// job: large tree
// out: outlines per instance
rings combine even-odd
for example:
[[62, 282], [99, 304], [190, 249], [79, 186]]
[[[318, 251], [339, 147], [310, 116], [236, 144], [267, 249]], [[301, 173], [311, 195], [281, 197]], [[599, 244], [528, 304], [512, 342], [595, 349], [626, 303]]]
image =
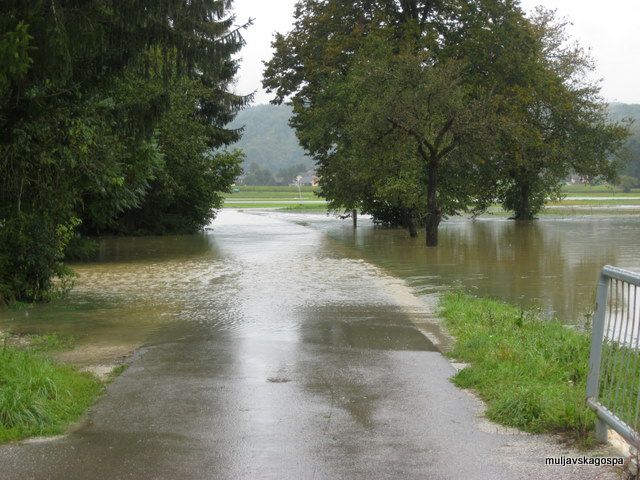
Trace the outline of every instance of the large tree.
[[103, 0], [96, 3], [64, 0], [3, 1], [0, 30], [0, 301], [45, 299], [50, 295], [53, 278], [66, 275], [62, 261], [69, 241], [82, 220], [84, 231], [97, 231], [127, 210], [141, 206], [151, 185], [168, 161], [153, 133], [171, 104], [169, 92], [173, 79], [181, 77], [197, 80], [208, 91], [191, 106], [192, 117], [206, 125], [208, 146], [218, 147], [236, 140], [238, 132], [223, 129], [244, 101], [227, 92], [237, 64], [230, 58], [242, 45], [238, 29], [234, 29], [229, 0], [172, 0], [161, 2]]
[[139, 61], [126, 72], [149, 89], [160, 89], [166, 93], [165, 111], [157, 125], [155, 139], [164, 160], [150, 182], [146, 194], [138, 204], [114, 217], [98, 231], [131, 234], [192, 233], [211, 221], [223, 202], [223, 193], [229, 190], [235, 179], [241, 172], [242, 155], [238, 152], [227, 152], [225, 148], [240, 139], [241, 129], [227, 127], [238, 111], [250, 101], [252, 95], [242, 96], [231, 92], [231, 86], [238, 69], [238, 61], [232, 57], [245, 45], [240, 31], [249, 26], [250, 22], [237, 26], [230, 10], [231, 1], [182, 2], [174, 17], [176, 27], [181, 32], [174, 45], [158, 45], [148, 49]]
[[427, 246], [436, 246], [438, 242], [438, 228], [443, 216], [460, 213], [473, 206], [475, 198], [486, 185], [482, 182], [486, 156], [491, 152], [491, 115], [488, 95], [479, 88], [468, 83], [465, 77], [465, 63], [458, 61], [436, 59], [429, 49], [417, 48], [412, 36], [399, 45], [393, 45], [387, 36], [374, 36], [367, 41], [369, 45], [360, 52], [350, 75], [349, 90], [354, 93], [348, 127], [352, 142], [350, 156], [364, 159], [359, 166], [360, 171], [378, 171], [378, 179], [370, 180], [379, 197], [404, 198], [403, 204], [411, 207], [407, 223], [410, 228], [417, 223], [425, 223]]
[[402, 198], [384, 199], [375, 195], [368, 181], [364, 180], [365, 175], [355, 167], [355, 159], [347, 155], [351, 141], [346, 125], [348, 120], [345, 106], [349, 95], [345, 82], [352, 67], [354, 57], [369, 34], [380, 28], [390, 28], [398, 39], [410, 25], [415, 31], [428, 30], [430, 25], [440, 25], [443, 21], [437, 8], [442, 1], [359, 0], [354, 2], [343, 2], [336, 0], [302, 0], [296, 4], [294, 28], [286, 35], [276, 34], [273, 44], [274, 56], [266, 65], [263, 84], [267, 90], [275, 93], [274, 103], [291, 102], [294, 114], [291, 122], [302, 145], [316, 161], [321, 179], [321, 193], [328, 199], [330, 208], [336, 210], [360, 209], [373, 214], [379, 220], [407, 225], [406, 219], [415, 216], [410, 206], [402, 203]]
[[[476, 135], [476, 145], [467, 157], [478, 168], [472, 171], [485, 187], [472, 195], [466, 189], [452, 189], [453, 213], [470, 207], [477, 213], [495, 201], [516, 212], [516, 218], [531, 218], [551, 195], [558, 193], [562, 180], [571, 171], [594, 177], [612, 178], [616, 165], [611, 160], [626, 132], [618, 125], [608, 124], [597, 88], [581, 81], [591, 65], [579, 47], [567, 47], [563, 26], [553, 23], [553, 15], [541, 11], [528, 19], [515, 0], [361, 1], [347, 4], [336, 0], [304, 0], [297, 3], [295, 28], [288, 35], [276, 35], [274, 58], [266, 65], [264, 87], [276, 93], [275, 102], [290, 100], [295, 110], [292, 122], [301, 143], [314, 157], [320, 170], [322, 191], [332, 208], [359, 208], [414, 230], [415, 219], [428, 225], [429, 244], [435, 243], [435, 230], [444, 211], [438, 206], [437, 188], [427, 188], [431, 179], [456, 182], [457, 173], [426, 175], [422, 179], [398, 168], [398, 155], [387, 148], [386, 188], [367, 173], [380, 171], [359, 160], [397, 141], [399, 130], [422, 148], [416, 152], [430, 170], [450, 153], [447, 148], [438, 153], [435, 144], [439, 128], [447, 127], [443, 140], [455, 136], [456, 150]], [[375, 33], [384, 30], [388, 47], [387, 75], [372, 76], [367, 83], [350, 82], [349, 77], [358, 61], [371, 69], [378, 60], [362, 52]], [[377, 120], [384, 119], [395, 131], [396, 139], [383, 134], [376, 139], [366, 133], [372, 117], [348, 115], [354, 104], [377, 110]], [[392, 76], [408, 40], [412, 41], [413, 64], [421, 73], [406, 78]], [[435, 88], [435, 79], [453, 65], [462, 70], [449, 91], [420, 95], [420, 92]], [[460, 119], [474, 119], [475, 125], [461, 120], [466, 131], [453, 134], [445, 111]], [[490, 117], [492, 135], [479, 134]], [[458, 96], [464, 89], [476, 101], [460, 100]], [[481, 93], [483, 117], [474, 116]], [[367, 85], [377, 81], [374, 94], [367, 97]], [[400, 104], [406, 117], [396, 114]], [[482, 163], [474, 160], [482, 152]], [[417, 132], [417, 125], [429, 132]], [[403, 101], [403, 91], [411, 101]]]
[[466, 27], [467, 37], [448, 46], [451, 52], [459, 52], [469, 60], [471, 79], [491, 91], [495, 110], [496, 149], [492, 156], [495, 190], [485, 192], [485, 202], [498, 201], [519, 220], [530, 220], [542, 209], [549, 198], [560, 198], [563, 181], [572, 172], [594, 179], [614, 180], [618, 169], [617, 155], [627, 134], [624, 124], [610, 123], [606, 105], [600, 97], [598, 84], [589, 81], [593, 68], [593, 62], [579, 45], [570, 42], [566, 34], [566, 23], [557, 19], [553, 11], [539, 9], [527, 18], [519, 8], [517, 1], [486, 3], [485, 8], [472, 8], [465, 10], [461, 18]]

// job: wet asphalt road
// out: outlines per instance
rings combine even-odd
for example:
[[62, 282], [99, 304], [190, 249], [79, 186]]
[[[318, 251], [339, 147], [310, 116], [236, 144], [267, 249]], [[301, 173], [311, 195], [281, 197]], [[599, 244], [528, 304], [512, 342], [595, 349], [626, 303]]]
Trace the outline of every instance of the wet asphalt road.
[[480, 402], [448, 382], [455, 370], [411, 321], [431, 314], [400, 283], [342, 249], [317, 230], [270, 217], [224, 211], [210, 238], [210, 251], [190, 268], [189, 282], [177, 278], [172, 286], [183, 304], [176, 321], [139, 352], [128, 371], [115, 382], [76, 431], [60, 439], [0, 446], [0, 479], [396, 479], [469, 479], [616, 478], [604, 468], [544, 466], [544, 457], [573, 454], [554, 439], [502, 431], [482, 420]]

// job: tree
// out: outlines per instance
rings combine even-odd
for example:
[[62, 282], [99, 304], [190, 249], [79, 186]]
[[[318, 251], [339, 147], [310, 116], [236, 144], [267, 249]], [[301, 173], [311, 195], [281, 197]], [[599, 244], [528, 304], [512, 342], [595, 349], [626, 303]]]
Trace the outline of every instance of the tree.
[[[293, 108], [291, 124], [295, 129], [300, 143], [317, 163], [322, 195], [327, 198], [330, 210], [360, 209], [388, 219], [391, 212], [399, 211], [405, 213], [409, 208], [401, 204], [398, 209], [387, 201], [375, 197], [369, 185], [361, 180], [362, 174], [355, 168], [353, 159], [342, 154], [349, 149], [350, 140], [346, 127], [346, 103], [348, 94], [345, 84], [354, 56], [369, 33], [386, 26], [392, 28], [400, 36], [404, 25], [413, 24], [427, 31], [427, 24], [440, 22], [437, 12], [438, 1], [359, 0], [354, 2], [344, 2], [336, 0], [302, 0], [296, 4], [294, 28], [288, 35], [276, 34], [273, 44], [274, 56], [266, 65], [263, 84], [267, 91], [275, 93], [274, 103], [279, 104], [290, 98]], [[395, 217], [394, 221], [404, 222]]]
[[[496, 149], [493, 156], [496, 190], [485, 194], [487, 203], [496, 199], [519, 220], [530, 220], [541, 210], [549, 198], [560, 198], [562, 182], [572, 172], [591, 178], [602, 178], [611, 181], [615, 178], [618, 166], [615, 158], [627, 134], [623, 125], [609, 122], [605, 104], [599, 96], [599, 86], [586, 81], [594, 65], [580, 46], [568, 44], [564, 23], [556, 20], [553, 12], [538, 9], [531, 19], [527, 19], [518, 8], [510, 8], [506, 1], [478, 11], [469, 11], [466, 22], [471, 33], [461, 45], [472, 66], [470, 73], [479, 84], [491, 89], [496, 112]], [[493, 25], [490, 38], [486, 28], [487, 24]]]
[[161, 45], [148, 50], [143, 58], [131, 69], [130, 74], [152, 88], [161, 88], [167, 95], [166, 111], [157, 125], [156, 139], [164, 160], [149, 185], [148, 191], [140, 203], [116, 216], [107, 227], [107, 231], [122, 234], [192, 233], [211, 221], [224, 201], [222, 193], [228, 192], [235, 179], [241, 172], [242, 153], [223, 150], [229, 145], [239, 140], [242, 130], [226, 126], [251, 99], [251, 95], [243, 96], [232, 93], [230, 87], [238, 69], [238, 62], [232, 58], [245, 44], [239, 32], [251, 24], [234, 26], [234, 17], [229, 12], [231, 1], [207, 1], [183, 3], [175, 19], [175, 25], [182, 33], [173, 49]]
[[276, 184], [276, 180], [270, 170], [260, 167], [257, 163], [253, 162], [245, 172], [245, 175], [242, 183], [249, 186], [272, 186]]
[[161, 166], [155, 174], [144, 197], [138, 206], [123, 212], [108, 224], [108, 231], [120, 234], [142, 235], [146, 234], [193, 233], [209, 223], [215, 216], [215, 210], [221, 208], [224, 201], [223, 193], [228, 192], [235, 179], [241, 172], [242, 153], [238, 151], [213, 151], [211, 133], [207, 122], [198, 119], [198, 99], [208, 93], [199, 81], [180, 78], [172, 82], [168, 111], [163, 116], [157, 128], [155, 137], [163, 159]]
[[[421, 156], [432, 168], [440, 154], [432, 152], [438, 131], [431, 120], [445, 118], [444, 110], [479, 123], [460, 122], [468, 127], [465, 137], [482, 139], [471, 153], [483, 152], [483, 162], [474, 161], [474, 175], [480, 175], [484, 189], [471, 195], [462, 189], [457, 200], [452, 195], [453, 212], [471, 208], [476, 214], [497, 200], [519, 219], [532, 218], [550, 196], [559, 195], [562, 178], [572, 172], [611, 179], [615, 176], [615, 156], [626, 133], [622, 125], [608, 123], [597, 87], [581, 81], [592, 65], [579, 47], [567, 47], [563, 25], [554, 23], [551, 13], [540, 11], [529, 20], [514, 0], [377, 1], [339, 2], [335, 0], [305, 0], [297, 3], [295, 28], [287, 35], [275, 35], [273, 59], [266, 64], [264, 87], [276, 93], [275, 103], [290, 98], [295, 112], [291, 123], [300, 141], [317, 162], [323, 192], [333, 209], [360, 208], [415, 231], [413, 217], [428, 224], [432, 244], [441, 214], [435, 187], [427, 195], [428, 205], [416, 204], [415, 197], [421, 198], [421, 179], [396, 167], [410, 168], [392, 152], [386, 151], [389, 172], [397, 171], [399, 176], [387, 178], [385, 188], [365, 173], [370, 167], [357, 159], [368, 151], [384, 151], [382, 141], [363, 134], [369, 143], [364, 145], [352, 127], [359, 122], [369, 126], [372, 119], [349, 117], [347, 105], [359, 104], [364, 84], [347, 83], [357, 57], [366, 64], [361, 53], [376, 32], [386, 31], [389, 48], [388, 59], [398, 55], [412, 39], [411, 53], [426, 62], [418, 76], [428, 83], [453, 65], [463, 68], [452, 94], [443, 88], [436, 96], [416, 97], [402, 105], [412, 114], [426, 108], [441, 108], [442, 112], [424, 112], [415, 115], [435, 128], [436, 136], [430, 138], [385, 113], [384, 109], [394, 110], [394, 100], [389, 100], [377, 114], [423, 146]], [[369, 104], [380, 105], [388, 89], [402, 97], [401, 91], [420, 91], [419, 80], [403, 87], [401, 79], [381, 79]], [[481, 104], [482, 118], [473, 115], [474, 101], [457, 110], [457, 85]], [[436, 105], [433, 98], [452, 97], [452, 105]], [[490, 117], [492, 136], [481, 133]], [[428, 175], [446, 181], [444, 175]], [[447, 172], [454, 181], [458, 174]], [[411, 187], [415, 195], [405, 195]]]
[[640, 182], [640, 105], [634, 104], [627, 104], [611, 103], [608, 110], [613, 121], [626, 122], [629, 126], [630, 135], [625, 145], [624, 152], [625, 156], [621, 173], [628, 176], [636, 178]]
[[[3, 2], [3, 14], [0, 20], [0, 58], [2, 62], [0, 80], [0, 298], [35, 300], [47, 298], [52, 287], [51, 278], [67, 273], [61, 262], [71, 233], [79, 223], [76, 207], [86, 192], [99, 192], [105, 205], [114, 208], [132, 206], [139, 198], [145, 179], [128, 175], [127, 166], [112, 152], [117, 144], [126, 152], [145, 151], [150, 165], [158, 159], [153, 144], [143, 138], [141, 122], [115, 122], [109, 112], [114, 112], [117, 107], [103, 92], [110, 92], [127, 62], [144, 49], [152, 34], [147, 23], [140, 22], [140, 15], [132, 15], [133, 5], [119, 6], [91, 3], [78, 7], [75, 2], [23, 1]], [[154, 97], [143, 100], [146, 104], [156, 106], [160, 99]], [[133, 119], [132, 111], [123, 111], [120, 120]], [[149, 172], [154, 169], [151, 165], [139, 171]], [[139, 113], [153, 113], [140, 107]]]
[[[66, 0], [7, 1], [3, 3], [3, 14], [0, 20], [0, 217], [0, 301], [48, 299], [55, 278], [67, 274], [62, 262], [68, 243], [81, 223], [83, 232], [99, 233], [113, 227], [113, 221], [130, 209], [140, 207], [153, 182], [170, 160], [153, 134], [171, 104], [170, 88], [177, 79], [187, 78], [198, 82], [206, 91], [190, 104], [193, 119], [203, 125], [208, 150], [236, 141], [241, 132], [224, 128], [247, 99], [229, 93], [229, 85], [238, 67], [232, 56], [242, 45], [239, 27], [234, 27], [228, 0], [172, 0], [165, 2], [117, 2], [113, 0], [79, 3]], [[202, 181], [216, 180], [216, 188], [224, 189], [238, 157], [216, 156], [215, 167], [201, 169]], [[196, 193], [216, 205], [218, 196]], [[202, 156], [196, 157], [192, 172], [204, 161]]]
[[353, 142], [351, 156], [368, 158], [369, 164], [380, 164], [386, 166], [386, 174], [374, 185], [381, 198], [403, 198], [399, 204], [411, 207], [410, 211], [419, 218], [409, 218], [408, 224], [413, 225], [418, 221], [425, 224], [427, 246], [436, 246], [438, 242], [438, 228], [443, 216], [460, 213], [474, 204], [474, 200], [483, 184], [478, 182], [491, 141], [490, 118], [487, 98], [482, 91], [467, 83], [464, 76], [464, 64], [452, 61], [440, 61], [425, 49], [416, 48], [414, 41], [410, 39], [398, 49], [384, 36], [377, 38], [373, 36], [369, 41], [374, 47], [362, 49], [352, 71], [350, 90], [354, 92], [353, 111], [349, 125], [350, 138]]

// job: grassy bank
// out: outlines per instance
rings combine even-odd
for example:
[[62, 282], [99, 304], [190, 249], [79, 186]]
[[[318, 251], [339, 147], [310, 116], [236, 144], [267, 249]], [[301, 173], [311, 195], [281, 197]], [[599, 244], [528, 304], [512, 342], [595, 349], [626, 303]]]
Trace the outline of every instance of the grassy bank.
[[[548, 208], [540, 212], [540, 216], [549, 217], [568, 217], [590, 215], [604, 216], [621, 215], [637, 215], [640, 211], [640, 190], [635, 190], [629, 193], [624, 193], [620, 190], [606, 186], [596, 186], [574, 185], [565, 187], [563, 192], [568, 196], [560, 202], [548, 202]], [[225, 197], [225, 208], [242, 209], [275, 209], [293, 212], [327, 212], [326, 204], [324, 199], [316, 195], [319, 189], [312, 187], [302, 187], [300, 193], [296, 187], [249, 186], [243, 186]], [[511, 216], [513, 212], [506, 212], [498, 205], [493, 205], [485, 214], [491, 216]]]
[[617, 196], [621, 195], [632, 196], [640, 195], [640, 189], [633, 189], [629, 192], [625, 192], [620, 186], [602, 185], [595, 186], [587, 185], [577, 184], [575, 185], [567, 185], [563, 186], [562, 191], [565, 194], [569, 196], [576, 195], [584, 195], [593, 196], [602, 195], [609, 196], [613, 195]]
[[450, 357], [471, 365], [454, 376], [454, 382], [460, 387], [474, 390], [487, 404], [487, 417], [497, 423], [534, 433], [553, 432], [569, 434], [583, 444], [591, 443], [595, 417], [585, 404], [585, 393], [590, 343], [588, 335], [565, 328], [558, 322], [542, 321], [535, 315], [498, 301], [477, 298], [459, 293], [449, 293], [442, 300], [442, 314], [448, 329], [457, 338]]
[[61, 347], [61, 342], [53, 336], [31, 337], [26, 345], [18, 346], [0, 345], [0, 443], [36, 436], [47, 436], [63, 433], [69, 425], [78, 420], [88, 407], [92, 405], [103, 389], [103, 384], [90, 374], [81, 373], [69, 366], [56, 364], [46, 356], [46, 351]]

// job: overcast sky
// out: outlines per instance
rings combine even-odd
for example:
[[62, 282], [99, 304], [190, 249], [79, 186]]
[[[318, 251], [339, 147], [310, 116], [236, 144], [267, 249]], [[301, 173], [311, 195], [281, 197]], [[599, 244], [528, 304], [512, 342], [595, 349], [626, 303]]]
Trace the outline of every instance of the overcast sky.
[[[640, 0], [533, 0], [521, 0], [522, 5], [527, 12], [537, 5], [557, 9], [560, 15], [567, 17], [573, 24], [569, 32], [584, 46], [591, 49], [591, 53], [597, 64], [597, 78], [603, 78], [602, 93], [607, 100], [631, 103], [640, 103]], [[261, 88], [261, 80], [263, 68], [262, 61], [271, 58], [270, 44], [274, 32], [285, 32], [291, 29], [293, 8], [296, 0], [234, 0], [238, 23], [245, 21], [249, 18], [254, 18], [255, 22], [245, 34], [247, 44], [241, 53], [242, 66], [238, 76], [237, 91], [244, 94], [257, 91], [255, 103], [266, 103], [271, 99]]]

